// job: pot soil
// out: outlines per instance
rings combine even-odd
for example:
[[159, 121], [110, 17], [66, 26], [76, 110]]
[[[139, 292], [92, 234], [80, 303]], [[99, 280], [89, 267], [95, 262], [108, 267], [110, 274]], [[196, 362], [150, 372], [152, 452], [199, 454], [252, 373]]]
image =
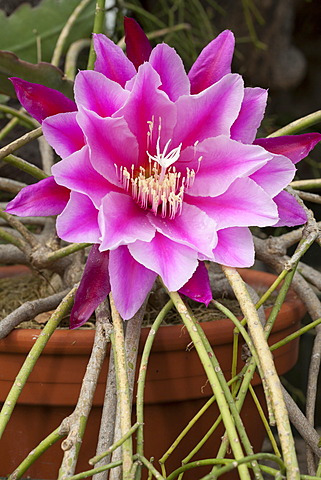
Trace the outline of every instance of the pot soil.
[[[57, 330], [51, 338], [28, 380], [23, 390], [0, 444], [1, 457], [0, 476], [5, 476], [12, 472], [27, 455], [39, 442], [59, 425], [63, 418], [71, 413], [76, 403], [94, 339], [94, 330]], [[145, 454], [148, 458], [154, 455], [156, 468], [159, 459], [190, 420], [211, 396], [211, 391], [195, 349], [190, 349], [190, 339], [185, 328], [179, 325], [161, 327], [156, 335], [148, 367], [145, 394]], [[4, 401], [24, 360], [40, 331], [32, 329], [17, 329], [0, 342], [0, 401]], [[94, 456], [104, 393], [108, 364], [106, 359], [99, 381], [80, 454], [77, 472], [89, 469], [88, 459]], [[233, 325], [231, 321], [224, 319], [201, 324], [220, 362], [221, 368], [228, 379], [230, 374], [232, 353]], [[292, 289], [282, 307], [270, 338], [271, 344], [296, 331], [305, 312], [305, 307]], [[192, 429], [166, 463], [168, 472], [180, 466], [180, 462], [197, 444], [218, 416], [217, 408], [214, 403]], [[62, 456], [60, 445], [56, 443], [25, 473], [30, 477], [38, 479], [56, 479]], [[265, 436], [264, 428], [249, 394], [244, 404], [241, 415], [255, 452], [260, 450]], [[292, 368], [297, 360], [299, 343], [298, 339], [273, 352], [278, 372], [281, 376]], [[273, 275], [252, 270], [242, 270], [241, 273], [246, 282], [257, 288], [267, 289], [275, 279]], [[216, 454], [223, 432], [222, 427], [209, 439], [193, 459], [210, 458]], [[252, 383], [261, 402], [264, 406], [264, 396], [259, 377], [255, 376]], [[199, 478], [208, 471], [198, 469], [185, 473], [184, 478], [191, 479]], [[141, 352], [150, 328], [142, 328], [140, 351]], [[228, 474], [229, 479], [238, 478], [237, 472]], [[239, 370], [244, 365], [239, 357]], [[271, 313], [268, 307], [266, 315]]]

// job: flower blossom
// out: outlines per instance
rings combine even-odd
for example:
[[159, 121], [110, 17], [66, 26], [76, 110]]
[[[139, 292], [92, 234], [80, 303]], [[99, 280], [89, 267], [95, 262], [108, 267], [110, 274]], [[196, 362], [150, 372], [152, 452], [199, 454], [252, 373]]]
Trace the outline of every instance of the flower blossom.
[[145, 35], [136, 22], [125, 19], [127, 55], [107, 37], [97, 33], [93, 39], [97, 58], [94, 70], [80, 71], [75, 80], [73, 102], [57, 91], [16, 78], [12, 79], [18, 98], [27, 111], [42, 124], [44, 136], [62, 159], [52, 167], [52, 176], [25, 188], [8, 205], [7, 212], [19, 215], [58, 215], [56, 224], [58, 236], [67, 242], [88, 242], [93, 244], [77, 294], [71, 316], [71, 329], [81, 325], [110, 291], [123, 319], [130, 319], [143, 303], [158, 274], [169, 291], [179, 290], [194, 299], [207, 303], [212, 299], [204, 260], [235, 267], [250, 267], [254, 261], [254, 246], [249, 226], [301, 225], [307, 220], [305, 212], [292, 196], [283, 190], [295, 175], [295, 163], [304, 158], [320, 139], [319, 133], [254, 140], [263, 117], [268, 93], [260, 88], [245, 88], [241, 75], [230, 73], [235, 40], [231, 31], [224, 31], [203, 50], [187, 75], [180, 57], [174, 49], [163, 43], [152, 49]]

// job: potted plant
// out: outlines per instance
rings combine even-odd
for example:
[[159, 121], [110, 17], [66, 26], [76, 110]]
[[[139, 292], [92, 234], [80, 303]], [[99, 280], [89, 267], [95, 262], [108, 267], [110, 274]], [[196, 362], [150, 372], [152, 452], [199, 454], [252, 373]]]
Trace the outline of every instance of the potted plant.
[[[267, 339], [286, 295], [300, 258], [316, 237], [307, 230], [296, 230], [290, 241], [303, 240], [289, 262], [283, 253], [266, 254], [267, 241], [255, 237], [256, 253], [280, 273], [266, 293], [255, 301], [236, 267], [250, 267], [254, 261], [254, 245], [250, 227], [311, 225], [313, 221], [300, 201], [285, 189], [295, 174], [294, 164], [306, 156], [321, 137], [318, 133], [254, 139], [263, 116], [267, 94], [263, 89], [244, 88], [241, 76], [229, 73], [235, 38], [230, 31], [224, 31], [203, 50], [187, 75], [178, 54], [165, 43], [152, 48], [144, 32], [132, 18], [125, 19], [126, 56], [119, 46], [101, 33], [105, 6], [98, 0], [93, 43], [87, 70], [81, 70], [74, 79], [74, 100], [60, 91], [67, 88], [65, 76], [52, 88], [40, 82], [30, 82], [30, 72], [43, 73], [41, 64], [34, 70], [28, 65], [20, 64], [23, 73], [10, 79], [21, 104], [41, 126], [1, 150], [5, 159], [34, 174], [39, 181], [20, 190], [1, 215], [21, 236], [2, 228], [0, 235], [21, 251], [32, 266], [53, 283], [70, 288], [44, 328], [37, 337], [4, 402], [0, 417], [0, 433], [4, 431], [18, 398], [32, 387], [32, 402], [39, 403], [41, 395], [62, 398], [62, 394], [42, 388], [42, 379], [35, 363], [46, 346], [59, 354], [53, 359], [44, 354], [41, 361], [49, 364], [52, 383], [56, 375], [73, 379], [69, 366], [73, 361], [65, 353], [81, 347], [83, 332], [71, 332], [59, 351], [59, 332], [54, 332], [62, 317], [70, 311], [70, 328], [79, 328], [96, 311], [94, 343], [75, 410], [61, 413], [61, 423], [34, 448], [9, 479], [20, 478], [52, 444], [62, 440], [63, 457], [60, 470], [51, 465], [46, 477], [73, 478], [78, 457], [88, 460], [87, 454], [80, 448], [95, 391], [110, 338], [113, 354], [111, 358], [97, 451], [98, 456], [90, 461], [96, 466], [80, 478], [111, 469], [111, 477], [128, 479], [140, 476], [142, 466], [158, 478], [175, 478], [182, 470], [168, 473], [167, 454], [160, 459], [161, 471], [150, 460], [150, 439], [161, 427], [144, 427], [158, 415], [148, 412], [148, 393], [144, 411], [144, 390], [149, 361], [159, 373], [167, 362], [166, 348], [181, 337], [180, 356], [193, 357], [189, 369], [197, 378], [197, 389], [204, 397], [197, 405], [213, 394], [226, 431], [217, 456], [208, 454], [206, 447], [200, 451], [201, 459], [194, 464], [185, 460], [182, 471], [201, 466], [214, 470], [203, 478], [214, 478], [235, 468], [242, 479], [250, 478], [249, 468], [260, 478], [263, 466], [257, 461], [270, 455], [261, 453], [254, 454], [251, 437], [240, 413], [248, 389], [258, 381], [254, 374], [257, 366], [262, 381], [271, 423], [277, 426], [283, 457], [271, 456], [290, 479], [296, 477], [297, 463], [288, 415], [295, 408], [282, 389]], [[211, 322], [202, 326], [181, 295], [206, 305], [213, 304], [225, 313], [230, 337], [234, 327], [247, 345], [245, 365], [240, 367], [237, 341], [230, 348], [231, 384], [215, 343], [220, 321], [214, 328], [213, 339], [208, 331]], [[141, 325], [147, 297], [158, 277], [162, 294], [170, 299], [162, 305], [148, 334], [142, 334], [143, 346], [137, 374], [136, 417], [132, 420], [131, 400]], [[20, 145], [42, 134], [61, 158], [47, 173], [11, 155]], [[22, 217], [58, 215], [55, 226], [62, 245], [56, 238], [51, 217], [37, 238], [12, 214]], [[213, 297], [215, 291], [232, 288], [246, 320], [242, 321]], [[256, 309], [283, 282], [265, 327]], [[185, 325], [166, 327], [158, 332], [161, 323], [173, 306]], [[220, 264], [228, 283], [216, 274], [211, 287], [208, 263]], [[184, 369], [174, 359], [168, 369], [178, 386]], [[168, 406], [167, 389], [164, 383], [156, 394], [167, 402], [165, 410], [180, 416], [176, 405]], [[7, 353], [10, 341], [22, 348], [21, 333], [15, 332], [2, 341]], [[44, 416], [37, 410], [33, 422], [50, 422], [47, 409]], [[71, 382], [64, 390], [67, 398], [80, 389]], [[201, 431], [192, 439], [200, 445], [207, 433]], [[83, 274], [83, 250], [90, 247]], [[295, 349], [291, 346], [285, 356], [295, 359]], [[181, 460], [186, 454], [181, 442], [178, 448]], [[2, 325], [3, 331], [13, 320], [7, 317]], [[284, 331], [281, 335], [284, 344], [291, 340]], [[167, 346], [159, 355], [157, 341]], [[15, 350], [8, 363], [19, 361]], [[261, 390], [257, 404], [265, 408]], [[35, 125], [26, 114], [18, 114], [24, 120]], [[169, 332], [170, 339], [162, 340], [162, 331]], [[56, 294], [45, 300], [58, 303]], [[289, 334], [299, 328], [289, 323]], [[191, 344], [192, 352], [185, 352], [186, 343]], [[288, 236], [278, 241], [282, 245], [289, 241]], [[149, 357], [155, 337], [156, 349]], [[175, 459], [172, 468], [180, 467]], [[225, 456], [230, 448], [232, 457]]]

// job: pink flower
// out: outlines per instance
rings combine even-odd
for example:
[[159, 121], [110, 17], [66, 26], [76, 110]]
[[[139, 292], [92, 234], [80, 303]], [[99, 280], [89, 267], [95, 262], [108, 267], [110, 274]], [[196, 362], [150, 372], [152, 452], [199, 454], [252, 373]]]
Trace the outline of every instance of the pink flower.
[[94, 71], [79, 71], [75, 81], [75, 104], [53, 90], [17, 79], [12, 79], [22, 105], [42, 123], [44, 135], [62, 159], [52, 169], [52, 177], [25, 188], [8, 206], [7, 211], [20, 215], [57, 215], [57, 231], [60, 238], [70, 242], [89, 242], [94, 244], [89, 257], [72, 313], [71, 326], [76, 327], [83, 323], [111, 289], [117, 308], [124, 319], [130, 319], [142, 304], [158, 274], [170, 291], [180, 290], [193, 298], [208, 303], [211, 298], [206, 270], [200, 260], [208, 260], [236, 267], [247, 267], [253, 264], [255, 254], [249, 226], [298, 225], [306, 221], [305, 213], [292, 196], [283, 191], [295, 174], [294, 163], [303, 158], [320, 139], [319, 133], [254, 141], [266, 106], [267, 92], [259, 88], [244, 88], [242, 77], [229, 71], [234, 47], [234, 37], [230, 31], [223, 32], [204, 49], [187, 75], [178, 54], [166, 44], [159, 44], [152, 51], [143, 32], [133, 20], [126, 18], [125, 25], [128, 58], [111, 40], [102, 35], [94, 35], [94, 42], [97, 58]]

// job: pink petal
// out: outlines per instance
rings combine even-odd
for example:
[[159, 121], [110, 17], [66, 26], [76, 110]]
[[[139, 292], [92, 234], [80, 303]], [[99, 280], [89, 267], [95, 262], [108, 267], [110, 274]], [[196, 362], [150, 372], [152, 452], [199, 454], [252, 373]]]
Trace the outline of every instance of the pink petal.
[[89, 197], [97, 208], [99, 208], [103, 197], [111, 191], [117, 190], [117, 187], [111, 184], [92, 167], [89, 156], [89, 150], [87, 145], [80, 150], [54, 165], [52, 169], [56, 182], [74, 191], [85, 194]]
[[88, 243], [99, 243], [100, 232], [98, 224], [98, 211], [94, 206], [91, 200], [85, 195], [75, 192], [71, 192], [69, 202], [61, 214], [57, 218], [56, 226], [58, 236], [65, 241], [79, 243], [83, 242]]
[[170, 99], [170, 100], [175, 101], [182, 95], [189, 95], [190, 91], [190, 83], [185, 71], [183, 63], [181, 59], [174, 49], [163, 43], [156, 46], [151, 53], [149, 62], [159, 75], [162, 83], [160, 89], [166, 92]]
[[307, 133], [307, 134], [287, 136], [274, 137], [268, 138], [262, 138], [255, 140], [254, 144], [260, 145], [270, 152], [277, 154], [283, 155], [287, 157], [295, 164], [302, 159], [305, 158], [314, 147], [321, 139], [321, 134], [317, 133]]
[[65, 157], [81, 149], [85, 143], [84, 135], [77, 122], [76, 118], [77, 112], [69, 112], [55, 115], [46, 118], [43, 122], [42, 126], [44, 135], [48, 142], [55, 150], [60, 157]]
[[244, 93], [244, 97], [238, 117], [231, 128], [231, 138], [242, 142], [251, 144], [255, 139], [257, 130], [260, 125], [264, 115], [267, 99], [268, 92], [260, 88], [245, 88]]
[[187, 296], [193, 300], [198, 302], [203, 303], [207, 306], [213, 298], [207, 269], [204, 263], [200, 262], [196, 270], [191, 278], [178, 292]]
[[197, 256], [197, 252], [183, 245], [177, 243], [158, 233], [156, 233], [155, 237], [149, 242], [136, 241], [135, 243], [129, 245], [129, 251], [136, 261], [140, 263], [149, 269], [160, 275], [167, 288], [171, 291], [177, 291], [190, 279], [197, 267], [198, 263]]
[[125, 41], [126, 45], [126, 51], [128, 59], [132, 62], [136, 69], [142, 64], [146, 61], [148, 61], [152, 48], [148, 39], [142, 28], [140, 26], [134, 19], [125, 16], [124, 19]]
[[101, 250], [114, 249], [121, 245], [125, 245], [140, 240], [148, 242], [155, 236], [155, 229], [149, 221], [145, 211], [138, 207], [130, 196], [122, 193], [110, 192], [102, 199], [102, 207], [99, 214], [99, 223], [102, 234]]
[[279, 217], [279, 221], [273, 226], [295, 226], [304, 224], [307, 220], [307, 216], [303, 208], [299, 204], [295, 198], [289, 192], [283, 191], [273, 198], [278, 208]]
[[[236, 178], [246, 176], [251, 174], [264, 165], [272, 158], [272, 155], [261, 147], [239, 143], [225, 136], [221, 136], [214, 138], [209, 138], [201, 142], [195, 147], [190, 147], [182, 152], [179, 160], [175, 165], [178, 171], [185, 175], [185, 169], [188, 167], [196, 172], [194, 184], [185, 191], [190, 195], [197, 196], [217, 196], [223, 193], [231, 184]], [[200, 162], [197, 160], [201, 158]]]
[[95, 64], [95, 71], [102, 73], [103, 75], [124, 87], [125, 83], [136, 74], [136, 70], [134, 66], [124, 53], [121, 48], [103, 34], [94, 34], [93, 37], [95, 51], [97, 56]]
[[18, 99], [22, 105], [35, 119], [41, 123], [46, 117], [65, 112], [75, 111], [77, 108], [74, 102], [58, 91], [55, 90], [36, 83], [31, 83], [18, 78], [12, 78], [10, 79], [14, 86]]
[[209, 217], [215, 220], [217, 224], [217, 228], [222, 229], [227, 227], [260, 226], [262, 227], [272, 225], [277, 221], [278, 215], [277, 209], [275, 203], [267, 193], [251, 179], [247, 178], [240, 178], [235, 180], [227, 190], [222, 194], [216, 197], [192, 197], [187, 195], [184, 197], [185, 201], [194, 205], [206, 212]]
[[254, 250], [253, 239], [250, 231], [248, 228], [240, 227], [233, 227], [218, 231], [218, 243], [213, 252], [214, 253], [215, 261], [220, 264], [233, 267], [249, 267], [253, 265], [254, 261]]
[[281, 155], [275, 155], [271, 160], [262, 167], [252, 174], [250, 178], [251, 178], [259, 185], [270, 195], [273, 197], [276, 195], [291, 182], [295, 174], [296, 170], [292, 162], [287, 158]]
[[242, 101], [244, 92], [243, 81], [239, 75], [233, 74], [228, 74], [219, 81], [197, 95], [179, 97], [176, 103], [177, 107], [177, 115], [178, 121], [174, 133], [173, 146], [183, 143], [183, 148], [196, 144], [194, 142], [200, 142], [206, 138], [222, 135], [230, 136], [230, 129], [238, 116]]
[[6, 210], [9, 213], [21, 216], [47, 216], [56, 215], [62, 212], [66, 205], [69, 199], [70, 193], [69, 189], [59, 185], [55, 181], [53, 175], [36, 183], [23, 188], [13, 200], [8, 203]]
[[202, 51], [192, 67], [188, 75], [191, 82], [192, 93], [196, 94], [207, 88], [219, 80], [225, 75], [231, 72], [231, 63], [233, 55], [235, 41], [233, 33], [229, 30], [225, 30], [207, 45]]
[[152, 225], [161, 233], [172, 240], [183, 245], [189, 246], [189, 247], [210, 257], [213, 249], [217, 242], [216, 229], [216, 223], [201, 210], [193, 205], [184, 204], [181, 215], [177, 215], [174, 219], [162, 218], [149, 213], [149, 218]]
[[122, 318], [125, 320], [131, 319], [144, 302], [156, 279], [156, 273], [149, 270], [135, 260], [129, 252], [127, 246], [121, 246], [110, 252], [110, 258], [109, 269], [112, 292], [115, 304]]
[[118, 186], [120, 185], [119, 178], [119, 167], [126, 167], [129, 172], [132, 166], [138, 167], [138, 147], [136, 139], [129, 129], [127, 124], [124, 118], [102, 118], [93, 112], [81, 107], [77, 117], [79, 123], [84, 132], [90, 151], [91, 162], [94, 169], [102, 175], [110, 182]]
[[129, 92], [125, 90], [117, 83], [111, 80], [102, 74], [96, 71], [88, 71], [79, 72], [75, 80], [75, 99], [78, 106], [80, 105], [95, 112], [102, 117], [108, 117], [115, 113], [124, 103], [128, 99]]
[[[158, 88], [162, 84], [159, 76], [149, 63], [145, 63], [140, 66], [129, 98], [125, 105], [117, 112], [117, 116], [123, 116], [132, 132], [136, 138], [139, 145], [139, 164], [143, 166], [148, 165], [146, 150], [153, 155], [155, 152], [155, 147], [159, 132], [159, 125], [161, 122], [161, 141], [160, 146], [162, 151], [166, 142], [172, 137], [172, 133], [176, 122], [176, 105], [168, 99], [167, 95]], [[149, 134], [152, 128], [152, 135]]]
[[80, 284], [77, 290], [73, 307], [70, 316], [70, 328], [74, 329], [84, 324], [89, 318], [94, 311], [106, 297], [110, 291], [110, 286], [108, 268], [109, 252], [99, 252], [98, 245], [94, 244], [91, 248]]

